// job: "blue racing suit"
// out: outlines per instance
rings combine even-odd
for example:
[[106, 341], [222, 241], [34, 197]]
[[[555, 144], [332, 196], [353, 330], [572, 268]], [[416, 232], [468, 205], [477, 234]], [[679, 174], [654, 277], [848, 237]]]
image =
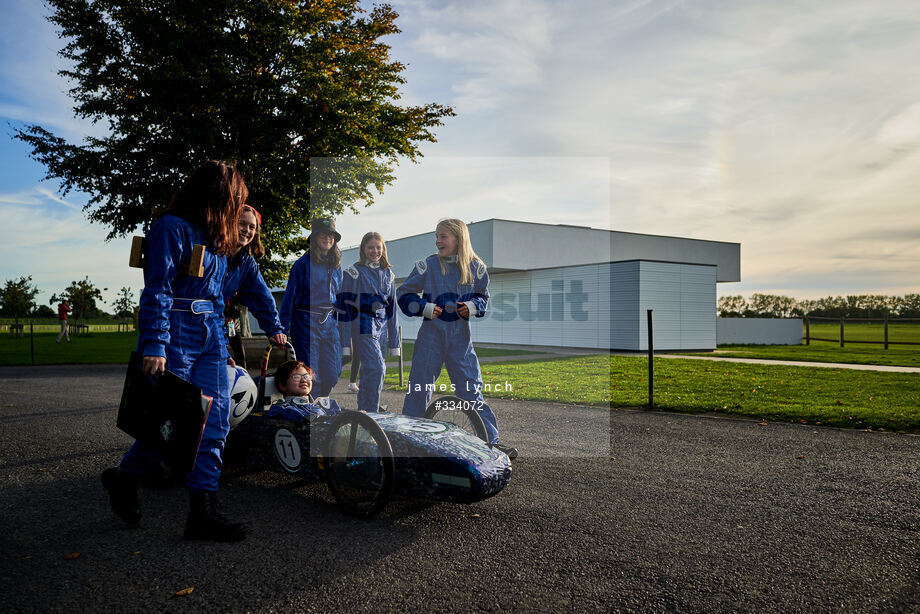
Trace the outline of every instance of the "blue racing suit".
[[[434, 384], [445, 365], [457, 397], [475, 403], [485, 424], [490, 444], [497, 442], [499, 437], [496, 420], [493, 412], [483, 399], [480, 367], [471, 342], [470, 322], [456, 313], [456, 302], [464, 302], [469, 308], [471, 317], [484, 317], [489, 299], [488, 285], [489, 277], [484, 263], [474, 260], [470, 265], [472, 284], [460, 284], [460, 270], [455, 256], [443, 259], [433, 255], [418, 262], [396, 293], [398, 305], [406, 316], [425, 318], [419, 330], [413, 353], [407, 393], [404, 401], [403, 414], [418, 417], [423, 416], [434, 390]], [[443, 309], [442, 315], [431, 319], [436, 305]], [[446, 273], [442, 273], [441, 260], [445, 262]]]
[[287, 396], [283, 400], [277, 401], [270, 406], [267, 416], [272, 417], [277, 417], [298, 422], [305, 420], [310, 420], [322, 416], [334, 416], [341, 413], [341, 409], [336, 401], [328, 397], [313, 399], [309, 397], [293, 396]]
[[343, 290], [340, 300], [344, 312], [341, 316], [340, 334], [343, 351], [348, 352], [352, 343], [361, 362], [359, 390], [357, 400], [359, 410], [374, 411], [378, 408], [385, 375], [384, 344], [388, 342], [391, 353], [398, 353], [399, 341], [397, 318], [395, 312], [395, 276], [391, 269], [381, 269], [378, 263], [356, 264], [343, 271]]
[[280, 311], [280, 324], [288, 331], [297, 359], [310, 366], [316, 373], [314, 389], [319, 397], [327, 396], [337, 382], [342, 369], [341, 348], [335, 304], [342, 285], [342, 269], [313, 264], [309, 251], [295, 262], [291, 270]]
[[[184, 219], [166, 214], [154, 224], [146, 236], [144, 244], [145, 265], [144, 272], [145, 286], [141, 294], [138, 316], [139, 335], [137, 349], [142, 356], [166, 357], [166, 368], [201, 389], [202, 393], [213, 398], [201, 439], [195, 465], [187, 477], [187, 488], [194, 491], [216, 491], [222, 467], [222, 457], [226, 438], [229, 431], [229, 387], [226, 371], [227, 354], [225, 344], [222, 288], [227, 270], [228, 257], [215, 254], [209, 247], [204, 253], [202, 278], [186, 275], [194, 244], [207, 245], [207, 237], [204, 231]], [[123, 457], [121, 470], [140, 477], [155, 471], [163, 459], [159, 454], [141, 442], [136, 442]]]
[[240, 302], [252, 312], [266, 336], [270, 337], [283, 331], [279, 318], [275, 301], [260, 272], [258, 265], [255, 260], [250, 254], [246, 253], [241, 258], [235, 257], [231, 259], [223, 290], [225, 306], [235, 294], [239, 293]]

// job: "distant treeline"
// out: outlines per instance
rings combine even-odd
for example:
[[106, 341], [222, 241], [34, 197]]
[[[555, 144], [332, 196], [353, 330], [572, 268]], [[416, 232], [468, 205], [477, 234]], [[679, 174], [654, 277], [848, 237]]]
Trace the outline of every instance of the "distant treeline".
[[723, 317], [801, 317], [806, 316], [819, 317], [884, 318], [886, 311], [890, 317], [911, 318], [920, 318], [920, 294], [908, 294], [903, 296], [865, 295], [831, 296], [813, 300], [802, 300], [786, 296], [755, 293], [748, 300], [740, 295], [719, 297], [717, 304], [718, 316]]

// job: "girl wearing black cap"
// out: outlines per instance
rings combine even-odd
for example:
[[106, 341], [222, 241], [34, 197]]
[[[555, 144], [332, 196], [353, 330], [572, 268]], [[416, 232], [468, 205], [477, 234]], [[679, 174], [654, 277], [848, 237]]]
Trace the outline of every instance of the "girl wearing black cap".
[[311, 367], [316, 373], [314, 388], [317, 397], [327, 396], [337, 382], [342, 366], [341, 347], [335, 310], [336, 299], [342, 288], [341, 252], [338, 246], [341, 236], [335, 229], [334, 221], [330, 218], [316, 218], [311, 223], [311, 234], [308, 239], [309, 248], [305, 254], [295, 262], [291, 270], [280, 311], [281, 324], [289, 333], [297, 358]]

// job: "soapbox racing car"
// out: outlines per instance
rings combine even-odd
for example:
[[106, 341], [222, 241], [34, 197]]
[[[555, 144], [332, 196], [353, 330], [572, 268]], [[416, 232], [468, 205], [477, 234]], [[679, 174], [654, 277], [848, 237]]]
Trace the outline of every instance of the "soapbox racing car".
[[[227, 445], [228, 452], [252, 466], [271, 469], [312, 479], [326, 481], [335, 499], [346, 512], [359, 517], [370, 517], [381, 511], [393, 495], [466, 503], [479, 501], [499, 493], [511, 479], [511, 463], [507, 454], [485, 443], [485, 427], [476, 409], [457, 397], [443, 397], [432, 402], [424, 419], [384, 411], [366, 412], [343, 410], [337, 415], [322, 415], [296, 420], [268, 415], [272, 400], [281, 396], [268, 372], [269, 347], [263, 356], [255, 407], [231, 432]], [[327, 409], [337, 404], [327, 397], [314, 400]], [[289, 357], [294, 349], [288, 346]]]

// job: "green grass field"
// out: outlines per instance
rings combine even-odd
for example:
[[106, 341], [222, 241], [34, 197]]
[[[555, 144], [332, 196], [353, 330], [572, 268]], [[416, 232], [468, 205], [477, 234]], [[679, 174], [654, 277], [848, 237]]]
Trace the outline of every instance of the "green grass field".
[[[730, 363], [714, 361], [694, 361], [675, 359], [660, 359], [655, 362], [656, 381], [655, 398], [657, 408], [683, 412], [715, 412], [774, 420], [831, 426], [920, 431], [920, 374]], [[647, 401], [647, 361], [637, 357], [619, 357], [611, 363], [610, 385], [615, 406], [644, 405]]]
[[[31, 323], [35, 333], [47, 333], [54, 332], [56, 335], [60, 329], [59, 321], [55, 318], [25, 318], [18, 321], [23, 325], [23, 329], [25, 334], [29, 333]], [[90, 329], [91, 333], [106, 332], [117, 332], [120, 330], [119, 321], [108, 318], [88, 318], [83, 321]], [[0, 318], [0, 334], [9, 334], [10, 329], [9, 326], [15, 323], [15, 318]], [[128, 321], [129, 327], [133, 325], [130, 320]], [[75, 321], [71, 319], [71, 324]]]
[[[483, 348], [477, 347], [475, 350], [477, 355], [482, 357], [501, 356], [516, 356], [537, 354], [542, 352], [537, 352], [525, 350], [502, 349], [488, 348]], [[402, 351], [404, 360], [409, 361], [413, 355], [414, 343], [410, 342], [403, 342]], [[396, 360], [396, 357], [387, 356], [387, 361]]]
[[[71, 344], [63, 341], [59, 344], [54, 343], [58, 333], [35, 333], [34, 338], [35, 365], [64, 364], [110, 364], [127, 363], [129, 355], [135, 348], [137, 341], [137, 332], [113, 332], [72, 338]], [[11, 338], [9, 333], [0, 335], [0, 365], [30, 365], [30, 339], [28, 334], [21, 338]]]
[[[880, 344], [884, 343], [884, 325], [881, 321], [869, 323], [861, 322], [845, 322], [844, 335], [845, 342], [850, 341], [872, 341]], [[920, 322], [912, 323], [906, 323], [890, 322], [888, 328], [889, 343], [894, 342], [907, 342], [920, 343]], [[823, 320], [810, 322], [809, 333], [812, 337], [818, 337], [831, 340], [836, 340], [839, 346], [840, 332], [839, 322]]]
[[[692, 413], [709, 412], [780, 421], [832, 426], [920, 431], [920, 375], [880, 372], [668, 359], [657, 359], [656, 364], [655, 409]], [[611, 406], [617, 408], [646, 406], [648, 399], [647, 358], [600, 355], [521, 362], [482, 364], [485, 397]], [[450, 394], [448, 378], [443, 370], [436, 384], [447, 388], [439, 394]], [[387, 386], [396, 390], [397, 373], [389, 370], [386, 379]], [[408, 381], [408, 369], [403, 380]]]
[[[71, 343], [56, 344], [55, 341], [59, 328], [55, 328], [54, 332], [36, 333], [34, 339], [35, 364], [110, 364], [127, 363], [128, 357], [135, 348], [137, 340], [137, 332], [116, 332], [101, 334], [92, 333], [87, 336], [79, 337], [73, 336]], [[8, 333], [0, 334], [0, 366], [19, 365], [30, 365], [30, 340], [28, 334], [21, 338], [13, 338]], [[482, 356], [513, 356], [533, 353], [528, 351], [480, 348], [476, 352]], [[405, 360], [411, 360], [413, 343], [403, 343]], [[253, 365], [258, 365], [258, 357], [249, 357]]]
[[737, 358], [752, 358], [774, 360], [785, 360], [815, 362], [885, 365], [920, 367], [920, 346], [892, 346], [886, 351], [882, 346], [863, 344], [852, 344], [841, 348], [838, 343], [813, 341], [808, 345], [789, 346], [783, 345], [770, 346], [760, 345], [731, 345], [719, 346], [717, 354], [706, 352], [691, 353], [687, 352], [677, 352], [678, 354], [697, 355], [714, 355]]
[[[521, 399], [573, 403], [592, 405], [610, 405], [610, 389], [606, 381], [608, 355], [598, 355], [573, 358], [497, 363], [481, 363], [484, 388], [482, 392], [486, 396], [511, 399]], [[452, 394], [446, 369], [443, 369], [436, 383], [438, 387], [437, 394]], [[385, 384], [398, 390], [398, 371], [388, 367]], [[408, 365], [404, 372], [404, 390], [409, 374]]]
[[[866, 371], [671, 359], [656, 359], [656, 409], [682, 412], [729, 414], [761, 419], [822, 425], [920, 432], [920, 375]], [[645, 356], [610, 356], [598, 355], [537, 360], [481, 363], [486, 397], [617, 407], [643, 407], [647, 402], [647, 364]], [[35, 363], [40, 365], [59, 364], [125, 363], [136, 342], [136, 333], [112, 333], [76, 338], [70, 343], [55, 344], [55, 334], [35, 334]], [[0, 365], [29, 365], [29, 338], [15, 339], [0, 334]], [[390, 367], [386, 380], [387, 387], [396, 388], [398, 374]], [[449, 382], [444, 371], [437, 383], [446, 388], [442, 394], [449, 394]], [[481, 355], [488, 355], [485, 349], [476, 351]], [[403, 379], [408, 381], [408, 364]], [[809, 349], [803, 345], [793, 349]]]
[[[786, 345], [719, 345], [718, 355], [727, 357], [838, 363], [886, 365], [920, 367], [920, 345], [899, 345], [891, 343], [887, 351], [882, 344], [883, 330], [882, 324], [848, 323], [845, 327], [845, 340], [872, 340], [880, 343], [845, 343], [844, 348], [839, 345], [839, 324], [823, 323], [818, 325], [812, 324], [810, 333], [824, 337], [838, 339], [838, 341], [813, 341], [808, 345], [790, 346]], [[920, 325], [902, 323], [889, 326], [889, 341], [920, 341]], [[679, 354], [691, 354], [712, 355], [707, 353], [675, 352]]]
[[[49, 325], [58, 326], [58, 321], [56, 317], [50, 317], [46, 318], [20, 318], [19, 322], [26, 325], [28, 327], [29, 322], [33, 322], [37, 325]], [[118, 320], [114, 320], [110, 318], [87, 318], [83, 323], [90, 324], [112, 324], [117, 323]], [[0, 326], [5, 326], [15, 322], [15, 318], [0, 317]]]

